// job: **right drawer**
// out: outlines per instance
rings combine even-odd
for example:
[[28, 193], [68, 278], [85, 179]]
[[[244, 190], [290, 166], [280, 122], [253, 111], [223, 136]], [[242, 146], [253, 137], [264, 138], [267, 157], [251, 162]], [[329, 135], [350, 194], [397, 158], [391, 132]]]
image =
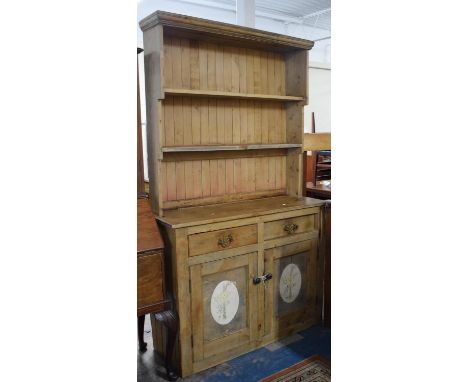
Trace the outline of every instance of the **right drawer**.
[[264, 240], [268, 240], [292, 235], [302, 233], [311, 232], [318, 229], [318, 214], [312, 214], [310, 215], [300, 216], [278, 220], [265, 223], [264, 228]]

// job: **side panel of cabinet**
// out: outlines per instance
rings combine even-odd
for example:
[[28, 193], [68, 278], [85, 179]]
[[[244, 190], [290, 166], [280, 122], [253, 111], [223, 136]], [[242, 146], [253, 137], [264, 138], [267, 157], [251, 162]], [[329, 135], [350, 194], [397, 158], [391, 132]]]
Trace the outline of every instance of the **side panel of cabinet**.
[[273, 275], [270, 286], [266, 288], [265, 303], [265, 333], [264, 342], [268, 342], [291, 334], [309, 326], [320, 323], [322, 299], [320, 292], [321, 275], [318, 260], [318, 239], [313, 239], [269, 249], [265, 251], [265, 271]]
[[193, 371], [196, 372], [243, 353], [253, 348], [256, 337], [257, 317], [257, 292], [252, 280], [256, 273], [257, 267], [257, 252], [216, 261], [190, 266], [192, 327], [193, 343]]

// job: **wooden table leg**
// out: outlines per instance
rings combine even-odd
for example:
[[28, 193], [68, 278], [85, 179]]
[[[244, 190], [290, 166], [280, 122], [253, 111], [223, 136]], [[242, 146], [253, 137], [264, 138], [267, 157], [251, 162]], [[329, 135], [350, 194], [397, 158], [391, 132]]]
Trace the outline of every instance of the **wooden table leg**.
[[147, 344], [148, 343], [144, 342], [144, 331], [145, 315], [141, 315], [143, 316], [138, 316], [138, 334], [139, 350], [142, 351], [146, 351], [147, 349]]
[[154, 314], [154, 318], [158, 321], [162, 322], [166, 326], [168, 330], [168, 337], [166, 347], [166, 354], [165, 365], [168, 377], [170, 381], [176, 381], [178, 378], [178, 376], [172, 367], [172, 358], [179, 326], [178, 318], [176, 312], [170, 311], [165, 311]]

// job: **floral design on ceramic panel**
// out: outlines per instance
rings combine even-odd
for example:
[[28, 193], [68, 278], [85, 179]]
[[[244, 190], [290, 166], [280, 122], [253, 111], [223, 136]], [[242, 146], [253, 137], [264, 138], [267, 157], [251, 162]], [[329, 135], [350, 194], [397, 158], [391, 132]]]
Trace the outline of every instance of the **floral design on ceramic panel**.
[[280, 291], [280, 295], [283, 301], [287, 303], [291, 303], [298, 297], [301, 287], [302, 279], [300, 270], [296, 264], [292, 263], [286, 266], [283, 271], [281, 275], [279, 285]]
[[211, 296], [211, 313], [214, 320], [221, 325], [226, 325], [234, 319], [239, 307], [239, 294], [236, 285], [236, 283], [228, 280], [224, 280], [217, 284]]

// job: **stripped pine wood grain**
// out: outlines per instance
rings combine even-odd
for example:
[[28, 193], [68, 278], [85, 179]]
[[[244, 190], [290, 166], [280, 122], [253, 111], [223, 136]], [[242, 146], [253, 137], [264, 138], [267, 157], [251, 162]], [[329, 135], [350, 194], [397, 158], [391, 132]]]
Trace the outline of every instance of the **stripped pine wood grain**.
[[208, 67], [207, 65], [208, 81], [208, 90], [216, 90], [216, 45], [212, 43], [207, 43], [207, 61]]
[[255, 117], [254, 119], [255, 112], [254, 107], [255, 109], [255, 102], [253, 101], [248, 101], [246, 105], [247, 111], [247, 137], [246, 141], [249, 143], [255, 143], [255, 137], [254, 139], [255, 133]]
[[162, 201], [166, 201], [168, 200], [167, 189], [167, 184], [166, 169], [166, 165], [165, 163], [161, 163], [160, 166], [160, 180], [161, 188], [160, 186], [161, 193], [161, 197]]
[[183, 104], [183, 139], [184, 145], [193, 145], [192, 128], [192, 99], [189, 97], [184, 97], [182, 98]]
[[193, 179], [193, 185], [192, 183], [193, 189], [193, 198], [201, 198], [202, 196], [202, 161], [193, 161], [192, 163]]
[[268, 130], [269, 138], [269, 143], [277, 143], [277, 130], [276, 126], [277, 124], [274, 105], [270, 102], [269, 102], [265, 105], [267, 106], [268, 114], [268, 120], [269, 132]]
[[240, 48], [238, 49], [239, 55], [239, 92], [242, 93], [247, 93], [247, 60], [246, 49], [244, 48]]
[[224, 111], [225, 100], [221, 99], [218, 99], [217, 102], [216, 112], [217, 136], [217, 140], [216, 142], [221, 145], [226, 143], [225, 140], [225, 115]]
[[262, 103], [261, 116], [261, 126], [262, 138], [261, 142], [265, 144], [269, 143], [269, 132], [268, 125], [269, 121], [268, 104], [265, 102]]
[[170, 37], [166, 37], [164, 45], [164, 87], [169, 88], [173, 87], [173, 74], [172, 45], [172, 38]]
[[193, 162], [191, 161], [182, 162], [184, 163], [184, 172], [185, 194], [185, 199], [190, 199], [194, 198], [193, 191], [194, 178], [193, 167]]
[[268, 81], [268, 53], [265, 51], [261, 51], [260, 56], [260, 69], [261, 67], [260, 74], [260, 89], [259, 93], [264, 94], [268, 94], [268, 88], [269, 90]]
[[235, 92], [239, 92], [240, 90], [240, 74], [239, 69], [240, 71], [239, 62], [239, 51], [237, 47], [233, 47], [231, 51], [232, 53], [231, 57], [232, 61], [231, 68], [231, 74], [232, 78], [231, 87], [230, 91]]
[[201, 98], [200, 101], [200, 142], [202, 145], [205, 144], [209, 144], [210, 142], [209, 119], [209, 100], [206, 98]]
[[275, 182], [275, 187], [276, 189], [280, 189], [285, 187], [284, 180], [285, 164], [283, 161], [284, 157], [276, 157], [275, 160], [275, 167], [276, 167], [275, 171], [276, 175]]
[[181, 43], [180, 39], [173, 37], [171, 46], [172, 50], [172, 61], [173, 77], [172, 81], [175, 88], [182, 88], [182, 72], [181, 47], [180, 43]]
[[254, 51], [251, 49], [245, 49], [245, 64], [246, 74], [245, 72], [246, 80], [246, 89], [247, 93], [254, 94]]
[[[167, 96], [164, 102], [164, 145], [169, 147], [174, 146], [248, 144], [278, 144], [286, 142], [286, 112], [283, 104], [272, 101], [233, 99], [216, 99], [207, 97]], [[172, 72], [171, 80], [172, 86], [184, 88], [253, 93], [261, 94], [284, 95], [285, 65], [282, 54], [238, 47], [233, 47], [193, 40], [168, 37], [165, 46], [166, 64], [172, 63], [166, 73]], [[184, 163], [183, 172], [180, 165], [173, 174], [174, 182], [169, 186], [171, 180], [167, 179], [169, 168], [168, 163], [161, 166], [161, 176], [166, 176], [166, 186], [163, 199], [169, 201], [219, 196], [224, 193], [229, 194], [282, 189], [286, 187], [285, 174], [286, 157], [244, 158], [224, 160], [201, 160]], [[190, 185], [196, 185], [181, 191], [182, 177]]]
[[249, 70], [253, 70], [253, 93], [262, 93], [261, 88], [262, 90], [261, 81], [261, 71], [262, 73], [261, 66], [261, 53], [258, 51], [253, 51], [253, 69], [249, 69], [249, 66], [247, 69], [249, 75]]
[[241, 169], [242, 171], [241, 164], [241, 159], [234, 159], [233, 179], [234, 185], [233, 183], [234, 192], [237, 193], [243, 192], [241, 190]]
[[185, 163], [183, 162], [177, 162], [176, 165], [176, 195], [178, 200], [182, 200], [186, 198], [185, 189]]
[[[167, 200], [187, 200], [191, 199], [262, 191], [280, 190], [285, 188], [284, 174], [285, 170], [285, 156], [273, 156], [269, 157], [261, 157], [228, 159], [199, 160], [172, 162], [162, 162], [166, 172], [166, 177], [169, 191], [169, 177], [174, 177], [172, 184], [174, 188], [170, 198], [168, 192]], [[174, 174], [170, 173], [173, 163], [177, 163]], [[185, 190], [180, 189], [185, 184]]]
[[225, 190], [226, 194], [233, 194], [235, 193], [234, 182], [234, 159], [227, 159], [226, 158], [225, 163], [226, 169], [225, 167], [226, 176], [225, 181], [226, 185], [226, 189]]
[[213, 196], [218, 195], [218, 165], [217, 160], [210, 160], [210, 195]]
[[248, 180], [247, 191], [250, 192], [254, 192], [255, 190], [255, 162], [254, 158], [248, 158], [247, 161], [248, 165], [247, 166], [247, 182]]
[[260, 189], [258, 190], [267, 190], [268, 188], [268, 158], [262, 157], [264, 158], [260, 158], [260, 180], [259, 185], [260, 183]]
[[267, 78], [268, 94], [278, 94], [277, 92], [278, 88], [277, 83], [277, 78], [275, 75], [275, 62], [274, 53], [272, 52], [268, 52], [267, 55], [267, 68], [264, 68], [264, 70], [267, 70]]
[[226, 162], [223, 158], [222, 160], [217, 160], [218, 170], [218, 182], [217, 189], [218, 195], [224, 195], [226, 192]]
[[216, 47], [215, 57], [216, 63], [216, 89], [219, 91], [225, 91], [224, 82], [224, 62], [223, 45], [219, 44]]
[[181, 59], [181, 70], [182, 88], [190, 89], [191, 85], [191, 69], [190, 64], [191, 60], [190, 47], [190, 43], [188, 39], [180, 39]]
[[174, 162], [170, 162], [165, 164], [166, 165], [167, 191], [167, 197], [168, 201], [177, 200], [176, 181], [176, 163]]
[[276, 170], [276, 158], [272, 157], [273, 158], [268, 158], [268, 189], [273, 191], [276, 187], [276, 175], [277, 177]]
[[240, 100], [239, 102], [240, 122], [240, 144], [244, 144], [248, 143], [248, 135], [247, 114], [247, 109], [248, 101], [244, 100]]
[[254, 130], [253, 139], [254, 143], [259, 144], [263, 143], [262, 142], [262, 119], [261, 121], [262, 115], [261, 111], [262, 109], [262, 102], [258, 101], [257, 100], [254, 104]]
[[241, 100], [233, 100], [232, 103], [233, 107], [232, 111], [233, 125], [233, 130], [232, 137], [233, 135], [232, 143], [235, 144], [240, 144], [241, 142], [241, 129], [240, 114], [241, 110], [240, 105]]
[[216, 124], [217, 120], [217, 100], [215, 99], [209, 99], [208, 102], [208, 125], [209, 143], [214, 144], [218, 143], [217, 134], [217, 128]]
[[204, 90], [184, 89], [166, 88], [164, 93], [168, 95], [179, 96], [208, 97], [221, 98], [232, 98], [254, 100], [272, 100], [278, 102], [298, 102], [296, 101], [304, 102], [305, 98], [302, 96], [280, 95], [268, 94], [252, 94], [244, 93], [213, 90]]
[[231, 91], [232, 81], [232, 48], [226, 45], [223, 49], [223, 63], [224, 85], [224, 91]]
[[208, 90], [208, 51], [206, 42], [202, 40], [202, 41], [199, 42], [199, 63], [200, 69], [199, 73], [200, 83], [200, 90]]
[[279, 142], [287, 142], [286, 135], [286, 114], [285, 107], [284, 105], [280, 105], [279, 112], [279, 119], [280, 127], [279, 131], [280, 133], [279, 138]]
[[173, 102], [173, 109], [174, 129], [175, 133], [174, 134], [174, 145], [178, 146], [180, 145], [184, 145], [184, 110], [183, 105], [184, 97], [174, 97]]
[[284, 56], [280, 53], [276, 53], [274, 54], [275, 64], [275, 74], [277, 89], [277, 94], [281, 95], [285, 95], [285, 69]]
[[247, 192], [249, 191], [248, 178], [248, 163], [249, 159], [247, 158], [242, 158], [241, 161], [241, 172], [240, 187], [241, 192]]
[[205, 197], [209, 197], [211, 194], [211, 182], [210, 177], [211, 179], [210, 166], [210, 161], [208, 160], [203, 160], [202, 163], [202, 196]]
[[173, 104], [173, 97], [167, 97], [164, 101], [164, 125], [165, 135], [165, 146], [175, 146], [175, 132], [174, 127]]
[[261, 158], [254, 158], [254, 163], [256, 176], [255, 181], [255, 191], [260, 191], [262, 190], [261, 179]]
[[224, 100], [224, 106], [225, 104], [224, 111], [224, 142], [226, 145], [233, 144], [233, 100], [232, 100], [226, 99], [228, 100]]
[[[175, 358], [183, 377], [263, 345], [319, 321], [321, 305], [319, 300], [307, 302], [308, 307], [281, 317], [276, 315], [273, 284], [267, 289], [252, 284], [252, 278], [269, 270], [278, 279], [276, 263], [278, 256], [294, 256], [315, 246], [310, 253], [314, 261], [308, 263], [308, 274], [316, 270], [317, 277], [307, 277], [309, 297], [320, 294], [320, 269], [317, 247], [319, 205], [312, 199], [298, 198], [302, 191], [303, 109], [307, 101], [307, 58], [311, 42], [271, 33], [158, 11], [141, 21], [144, 27], [147, 110], [151, 195], [153, 207], [170, 243], [174, 305], [180, 319], [179, 339]], [[204, 310], [211, 294], [204, 284], [208, 275], [225, 272], [227, 279], [240, 270], [245, 287], [238, 285], [245, 309], [243, 327], [213, 338], [206, 331], [210, 317]], [[242, 243], [243, 237], [234, 234], [248, 226], [255, 228], [255, 244]], [[234, 236], [234, 243], [225, 248], [218, 243], [228, 232]], [[294, 221], [300, 233], [286, 234], [283, 226]], [[190, 238], [200, 234], [207, 239], [190, 248]], [[315, 223], [313, 232], [308, 228]]]
[[193, 145], [200, 145], [201, 143], [201, 99], [197, 98], [193, 98], [192, 101], [191, 119], [192, 135], [192, 139]]
[[[190, 49], [190, 89], [200, 89], [200, 72], [199, 49], [199, 41], [191, 39], [189, 43]], [[167, 86], [170, 87], [172, 86]]]

